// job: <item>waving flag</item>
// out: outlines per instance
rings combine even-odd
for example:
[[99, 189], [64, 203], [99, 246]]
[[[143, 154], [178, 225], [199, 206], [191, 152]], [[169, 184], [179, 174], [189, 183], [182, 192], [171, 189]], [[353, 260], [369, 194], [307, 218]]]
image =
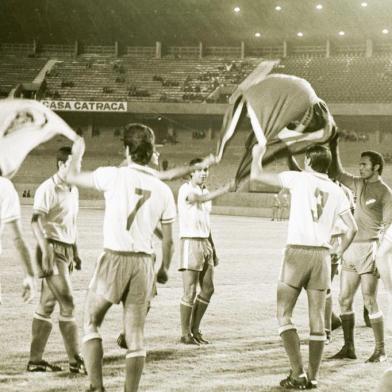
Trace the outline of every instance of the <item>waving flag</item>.
[[239, 166], [236, 176], [237, 181], [249, 176], [252, 159], [252, 148], [257, 142], [266, 146], [266, 153], [263, 159], [264, 166], [280, 156], [300, 153], [311, 144], [327, 143], [335, 132], [335, 124], [326, 104], [318, 97], [312, 87], [306, 80], [293, 76], [278, 74], [268, 76], [261, 80], [255, 79], [255, 83], [250, 85], [239, 94], [232, 108], [229, 109], [225, 116], [217, 151], [219, 161], [222, 157], [226, 146], [237, 129], [241, 121], [247, 116], [250, 122], [251, 130], [246, 142], [246, 150]]
[[54, 136], [60, 134], [72, 140], [77, 137], [76, 133], [57, 115], [41, 103], [33, 100], [13, 99], [0, 100], [0, 165], [1, 175], [5, 177], [11, 178], [17, 171], [29, 152], [40, 144], [49, 140]]

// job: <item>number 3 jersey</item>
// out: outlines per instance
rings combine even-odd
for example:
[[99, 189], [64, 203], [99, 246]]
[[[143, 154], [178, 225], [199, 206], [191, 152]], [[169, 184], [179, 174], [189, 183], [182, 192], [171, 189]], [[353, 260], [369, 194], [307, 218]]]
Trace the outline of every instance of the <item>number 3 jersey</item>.
[[159, 223], [166, 224], [171, 223], [175, 220], [176, 210], [173, 194], [168, 186], [154, 176], [154, 171], [145, 166], [132, 164], [125, 167], [101, 167], [93, 172], [94, 187], [98, 190], [104, 192], [105, 202], [104, 231], [104, 248], [116, 251], [153, 253], [152, 240], [154, 231]]
[[329, 247], [330, 240], [333, 229], [338, 216], [350, 211], [350, 204], [343, 190], [329, 179], [327, 175], [315, 172], [303, 172], [287, 171], [279, 174], [282, 187], [289, 189], [291, 194], [291, 207], [288, 228], [288, 236], [287, 243], [295, 245], [314, 246]]

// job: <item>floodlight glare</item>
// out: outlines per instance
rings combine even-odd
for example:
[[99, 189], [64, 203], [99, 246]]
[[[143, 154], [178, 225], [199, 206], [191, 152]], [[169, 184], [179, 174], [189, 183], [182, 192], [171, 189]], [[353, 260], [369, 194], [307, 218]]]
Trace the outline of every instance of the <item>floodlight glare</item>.
[[258, 32], [256, 32], [255, 35], [255, 37], [259, 38], [260, 36], [261, 38], [261, 34]]
[[384, 34], [388, 34], [389, 32], [389, 30], [387, 29], [383, 29], [382, 32]]
[[319, 10], [323, 9], [323, 5], [321, 4], [317, 4], [316, 7], [317, 10]]
[[345, 34], [345, 32], [343, 31], [339, 31], [339, 33], [337, 33], [341, 36], [344, 36]]
[[278, 5], [278, 6], [275, 7], [275, 10], [280, 11], [282, 10], [282, 7]]
[[303, 33], [302, 32], [298, 32], [297, 35], [299, 37], [303, 37]]
[[241, 7], [236, 6], [233, 10], [235, 11], [233, 12], [239, 13], [241, 9], [239, 8]]
[[366, 2], [362, 2], [361, 4], [361, 8], [362, 7], [364, 8], [368, 6], [368, 3]]

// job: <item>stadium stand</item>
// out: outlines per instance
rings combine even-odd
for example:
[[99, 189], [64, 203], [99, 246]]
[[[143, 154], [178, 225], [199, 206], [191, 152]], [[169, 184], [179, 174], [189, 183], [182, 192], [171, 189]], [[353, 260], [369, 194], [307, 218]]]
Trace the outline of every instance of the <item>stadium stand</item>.
[[103, 58], [85, 58], [75, 60], [65, 60], [56, 64], [46, 77], [48, 98], [68, 100], [118, 100], [164, 102], [204, 102], [220, 86], [224, 86], [233, 90], [255, 67], [262, 60], [254, 58], [243, 60], [230, 60], [219, 58], [188, 59], [166, 58], [162, 59], [140, 58], [107, 59]]
[[47, 59], [39, 58], [34, 58], [14, 56], [0, 56], [0, 97], [6, 97], [12, 88], [19, 84], [32, 82], [33, 80], [40, 70], [46, 63]]
[[392, 101], [392, 58], [390, 54], [388, 55], [380, 55], [372, 57], [362, 57], [342, 55], [328, 58], [295, 56], [283, 59], [275, 68], [272, 72], [290, 74], [305, 78], [312, 84], [318, 94], [327, 102], [340, 103], [387, 103]]

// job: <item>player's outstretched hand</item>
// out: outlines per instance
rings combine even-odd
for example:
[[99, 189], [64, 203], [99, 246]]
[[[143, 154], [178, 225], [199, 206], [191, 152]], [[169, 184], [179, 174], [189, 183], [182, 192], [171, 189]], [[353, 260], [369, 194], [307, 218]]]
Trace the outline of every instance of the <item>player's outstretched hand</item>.
[[36, 289], [34, 277], [29, 275], [24, 278], [23, 282], [23, 286], [22, 297], [24, 301], [24, 302], [29, 303], [32, 301], [35, 296]]
[[85, 142], [83, 138], [81, 137], [77, 137], [72, 147], [72, 154], [75, 158], [80, 159], [83, 157], [85, 150]]
[[75, 256], [73, 261], [74, 267], [76, 270], [80, 271], [82, 268], [82, 261], [79, 256]]
[[158, 270], [157, 277], [157, 282], [161, 284], [165, 284], [168, 280], [168, 274], [167, 270], [164, 266], [160, 266], [162, 267]]

